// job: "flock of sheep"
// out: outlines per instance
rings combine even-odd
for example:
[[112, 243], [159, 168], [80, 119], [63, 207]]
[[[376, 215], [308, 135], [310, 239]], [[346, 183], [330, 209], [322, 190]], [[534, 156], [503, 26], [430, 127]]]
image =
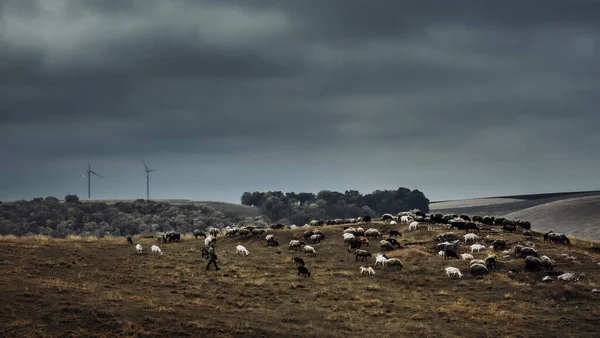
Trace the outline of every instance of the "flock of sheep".
[[[554, 261], [546, 255], [540, 255], [534, 247], [534, 241], [528, 241], [523, 245], [515, 245], [511, 250], [507, 250], [507, 242], [501, 239], [482, 238], [477, 234], [468, 231], [478, 232], [482, 230], [493, 230], [495, 234], [504, 231], [513, 232], [519, 227], [527, 238], [532, 239], [530, 222], [485, 216], [449, 215], [404, 212], [397, 215], [385, 214], [380, 219], [389, 225], [408, 224], [407, 231], [417, 231], [425, 226], [427, 230], [452, 229], [465, 230], [466, 234], [460, 237], [452, 232], [444, 233], [434, 238], [438, 243], [431, 249], [446, 259], [455, 259], [468, 260], [470, 273], [476, 275], [486, 274], [496, 269], [498, 262], [497, 251], [502, 250], [503, 258], [510, 258], [512, 254], [524, 259], [524, 270], [534, 272], [542, 269], [553, 271]], [[316, 256], [317, 252], [314, 246], [308, 244], [317, 244], [324, 240], [325, 236], [317, 227], [332, 224], [348, 224], [354, 226], [345, 226], [341, 234], [342, 240], [348, 247], [348, 252], [354, 254], [356, 260], [367, 261], [373, 256], [367, 248], [370, 244], [369, 240], [377, 240], [381, 251], [376, 255], [374, 266], [360, 266], [359, 273], [375, 276], [375, 267], [403, 269], [404, 265], [399, 258], [389, 258], [385, 253], [402, 248], [401, 244], [394, 238], [403, 236], [398, 230], [390, 230], [384, 235], [379, 229], [371, 227], [366, 230], [356, 225], [371, 223], [372, 219], [366, 216], [354, 219], [314, 220], [302, 227], [308, 228], [300, 239], [290, 239], [288, 251], [302, 251], [305, 255]], [[216, 242], [219, 235], [231, 237], [238, 236], [246, 238], [265, 234], [269, 230], [250, 226], [241, 227], [211, 228], [206, 231], [193, 230], [194, 238], [203, 237], [205, 246], [202, 250], [202, 258], [208, 257], [207, 246]], [[544, 240], [561, 244], [570, 244], [567, 235], [550, 231], [544, 235]], [[297, 264], [298, 276], [311, 276], [302, 257], [295, 257], [291, 260]], [[180, 234], [173, 232], [158, 235], [159, 242], [179, 242]], [[449, 266], [444, 269], [448, 278], [460, 278], [464, 275], [457, 267]], [[266, 234], [265, 239], [267, 247], [279, 247], [279, 239], [273, 234]], [[246, 256], [250, 254], [249, 250], [242, 245], [236, 245], [236, 254]], [[270, 226], [271, 229], [298, 228], [294, 225], [288, 226], [275, 224]], [[483, 250], [487, 253], [485, 259], [476, 259], [473, 255]], [[567, 280], [573, 279], [574, 275], [569, 273], [558, 276], [558, 279]], [[470, 244], [470, 252], [459, 253], [459, 247]], [[159, 246], [153, 245], [151, 249], [153, 254], [163, 254]], [[140, 244], [136, 244], [136, 252], [141, 253], [143, 249]], [[552, 277], [546, 276], [543, 281], [549, 281]], [[129, 236], [128, 242], [133, 244]]]

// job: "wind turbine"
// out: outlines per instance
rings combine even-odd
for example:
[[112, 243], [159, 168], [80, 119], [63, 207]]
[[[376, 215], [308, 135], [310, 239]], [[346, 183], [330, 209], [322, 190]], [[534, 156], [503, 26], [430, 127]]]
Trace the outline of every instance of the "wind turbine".
[[91, 180], [91, 175], [89, 174], [93, 174], [101, 178], [103, 177], [101, 176], [95, 172], [91, 170], [91, 165], [89, 161], [88, 163], [87, 177], [88, 179], [88, 199], [90, 198], [91, 194], [91, 184], [90, 186]]
[[144, 162], [142, 158], [141, 161], [143, 164], [145, 168], [146, 176], [147, 194], [147, 200], [149, 200], [149, 173], [157, 170], [150, 170]]

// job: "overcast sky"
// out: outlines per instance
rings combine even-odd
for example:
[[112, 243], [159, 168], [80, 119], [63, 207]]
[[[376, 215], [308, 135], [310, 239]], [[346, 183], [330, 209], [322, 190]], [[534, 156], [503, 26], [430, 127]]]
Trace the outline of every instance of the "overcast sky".
[[308, 191], [357, 189], [363, 193], [401, 187], [422, 190], [431, 201], [537, 192], [592, 190], [600, 188], [600, 2], [552, 0], [534, 1], [355, 1], [351, 0], [287, 1], [260, 0], [216, 1], [101, 0], [77, 1], [43, 0], [0, 0], [0, 200], [69, 195], [87, 196], [87, 178], [83, 177], [90, 157], [92, 169], [105, 178], [92, 177], [92, 198], [145, 198], [145, 174], [140, 160], [142, 156], [151, 169], [151, 197], [238, 202], [243, 191]]

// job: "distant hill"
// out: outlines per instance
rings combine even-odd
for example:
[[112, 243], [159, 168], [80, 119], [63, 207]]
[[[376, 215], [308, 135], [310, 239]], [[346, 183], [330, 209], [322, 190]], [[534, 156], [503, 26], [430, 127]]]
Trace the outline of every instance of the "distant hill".
[[590, 196], [600, 196], [600, 191], [585, 191], [583, 192], [573, 192], [551, 193], [524, 195], [505, 196], [480, 198], [460, 200], [432, 202], [430, 205], [430, 211], [446, 214], [455, 213], [453, 214], [484, 215], [486, 214], [491, 215], [501, 216], [538, 205], [570, 198], [574, 198]]
[[534, 230], [545, 231], [550, 229], [567, 233], [576, 237], [600, 240], [600, 227], [598, 223], [600, 219], [600, 191], [586, 191], [584, 192], [571, 192], [495, 197], [461, 200], [435, 202], [430, 204], [431, 211], [446, 214], [488, 215], [501, 216], [513, 219], [520, 219], [530, 221]]
[[542, 204], [505, 215], [509, 218], [529, 220], [536, 230], [542, 230], [546, 231], [550, 229], [567, 233], [580, 238], [600, 240], [600, 196], [587, 196], [560, 200]]

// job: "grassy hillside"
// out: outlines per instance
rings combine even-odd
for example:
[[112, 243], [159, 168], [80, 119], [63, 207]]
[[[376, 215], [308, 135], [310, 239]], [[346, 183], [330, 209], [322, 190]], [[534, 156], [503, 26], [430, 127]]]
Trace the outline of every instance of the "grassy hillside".
[[[161, 244], [165, 256], [153, 256], [147, 252], [154, 240], [133, 238], [144, 246], [145, 252], [139, 256], [123, 238], [110, 239], [80, 238], [64, 239], [0, 237], [1, 267], [0, 288], [5, 291], [0, 306], [0, 336], [14, 337], [95, 336], [132, 336], [161, 337], [175, 335], [200, 337], [263, 336], [296, 337], [384, 336], [437, 337], [475, 337], [538, 336], [550, 333], [586, 337], [596, 336], [600, 311], [600, 297], [590, 292], [594, 288], [600, 288], [600, 254], [591, 249], [591, 242], [575, 240], [571, 246], [550, 244], [535, 237], [536, 250], [556, 260], [555, 275], [566, 271], [586, 274], [579, 281], [542, 283], [545, 272], [508, 274], [510, 269], [523, 268], [523, 258], [501, 258], [496, 272], [484, 276], [472, 276], [468, 271], [468, 261], [447, 260], [437, 255], [432, 238], [442, 231], [421, 230], [408, 233], [405, 226], [376, 224], [382, 231], [397, 229], [405, 234], [400, 239], [407, 247], [387, 254], [401, 259], [406, 267], [400, 271], [377, 268], [373, 277], [358, 274], [359, 267], [374, 262], [356, 262], [341, 240], [342, 226], [322, 227], [326, 240], [314, 246], [318, 254], [314, 257], [288, 251], [285, 245], [290, 239], [301, 238], [304, 229], [272, 231], [285, 246], [267, 249], [264, 237], [248, 239], [221, 237], [216, 244], [222, 271], [205, 270], [206, 261], [201, 260], [200, 253], [203, 243], [202, 239], [184, 238], [181, 243]], [[298, 277], [295, 265], [290, 259], [295, 256], [303, 257], [312, 273], [310, 278]], [[482, 233], [482, 238], [504, 238], [512, 246], [525, 240], [520, 234]], [[461, 280], [449, 280], [443, 271], [446, 266], [456, 266], [465, 274]], [[250, 252], [250, 257], [235, 256], [236, 244], [244, 244]], [[375, 240], [369, 250], [374, 254], [380, 250]], [[562, 258], [561, 253], [576, 256], [575, 262]], [[473, 254], [478, 258], [485, 258], [486, 252]], [[461, 246], [459, 252], [466, 252], [469, 248]]]

